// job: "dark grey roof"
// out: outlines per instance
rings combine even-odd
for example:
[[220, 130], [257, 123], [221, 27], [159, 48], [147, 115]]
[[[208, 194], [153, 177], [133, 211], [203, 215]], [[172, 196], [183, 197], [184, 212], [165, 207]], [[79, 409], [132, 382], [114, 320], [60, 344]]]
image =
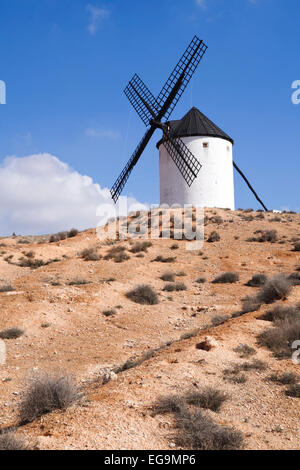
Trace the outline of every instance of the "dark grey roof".
[[[169, 121], [171, 132], [174, 136], [180, 137], [197, 136], [216, 137], [224, 139], [234, 144], [233, 139], [223, 131], [215, 124], [195, 107], [194, 107], [180, 120]], [[157, 148], [161, 144], [162, 140], [157, 143]]]

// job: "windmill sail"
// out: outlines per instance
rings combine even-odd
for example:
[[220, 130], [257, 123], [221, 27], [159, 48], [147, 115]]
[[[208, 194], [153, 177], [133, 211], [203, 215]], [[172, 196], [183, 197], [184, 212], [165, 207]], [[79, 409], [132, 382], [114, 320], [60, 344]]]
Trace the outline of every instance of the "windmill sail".
[[207, 49], [207, 47], [202, 40], [195, 36], [194, 37], [181, 58], [175, 67], [162, 89], [157, 98], [158, 105], [162, 108], [169, 96], [171, 91], [178, 80], [182, 77], [181, 84], [170, 106], [164, 116], [166, 120], [168, 119], [186, 88], [195, 71], [204, 55]]
[[207, 49], [207, 46], [196, 35], [191, 42], [165, 84], [157, 99], [153, 95], [137, 74], [134, 75], [125, 89], [124, 92], [132, 105], [146, 126], [151, 125], [112, 187], [111, 191], [112, 199], [116, 203], [125, 185], [134, 166], [135, 166], [147, 145], [151, 137], [157, 128], [162, 128], [165, 132], [165, 144], [169, 150], [171, 157], [177, 166], [188, 185], [191, 185], [201, 168], [201, 165], [179, 138], [173, 139], [171, 135], [165, 131], [165, 125], [160, 122], [163, 118], [168, 119], [168, 118], [178, 102]]
[[155, 98], [147, 87], [137, 74], [135, 74], [125, 89], [124, 92], [127, 97], [134, 108], [146, 126], [148, 126], [151, 120], [156, 118], [158, 110], [158, 105]]
[[202, 166], [180, 138], [174, 138], [168, 135], [164, 141], [163, 144], [185, 180], [189, 187], [191, 185], [197, 176]]

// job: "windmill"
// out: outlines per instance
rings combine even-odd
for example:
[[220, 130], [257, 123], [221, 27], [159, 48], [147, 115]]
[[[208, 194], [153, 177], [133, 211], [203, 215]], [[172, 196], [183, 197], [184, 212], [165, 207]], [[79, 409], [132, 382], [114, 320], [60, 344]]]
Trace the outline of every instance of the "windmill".
[[[113, 201], [116, 203], [130, 175], [150, 140], [156, 129], [161, 129], [163, 133], [162, 143], [168, 159], [171, 159], [179, 171], [187, 187], [190, 188], [200, 172], [202, 165], [187, 145], [168, 120], [171, 114], [185, 90], [207, 49], [206, 44], [195, 35], [167, 80], [156, 99], [151, 92], [136, 73], [126, 87], [124, 92], [137, 113], [148, 129], [127, 163], [110, 190]], [[231, 170], [233, 165], [243, 178], [257, 199], [267, 211], [267, 209], [243, 173], [231, 158], [230, 162]], [[218, 129], [217, 137], [224, 138], [218, 132], [223, 132], [204, 116], [206, 120]], [[178, 179], [169, 176], [169, 180], [177, 185]], [[187, 199], [183, 196], [184, 202], [195, 202]], [[233, 179], [232, 181], [232, 195], [233, 193]], [[225, 184], [224, 191], [228, 190]], [[181, 194], [187, 194], [183, 190]], [[172, 173], [175, 168], [173, 164]]]

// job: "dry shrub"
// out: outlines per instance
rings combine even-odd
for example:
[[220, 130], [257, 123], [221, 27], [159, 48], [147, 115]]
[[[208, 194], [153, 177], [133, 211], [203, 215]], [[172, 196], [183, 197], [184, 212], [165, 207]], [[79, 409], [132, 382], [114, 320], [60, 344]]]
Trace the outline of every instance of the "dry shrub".
[[136, 253], [147, 252], [147, 249], [152, 246], [152, 242], [148, 241], [144, 241], [142, 242], [136, 242], [132, 247], [130, 251], [133, 253]]
[[285, 392], [287, 396], [295, 398], [300, 398], [300, 384], [293, 384]]
[[130, 259], [130, 257], [127, 253], [123, 252], [120, 252], [119, 254], [114, 257], [114, 261], [117, 263], [121, 263]]
[[213, 216], [209, 219], [211, 223], [214, 223], [218, 225], [222, 224], [224, 221], [222, 217], [217, 215]]
[[246, 344], [241, 344], [233, 350], [239, 355], [240, 358], [247, 358], [251, 356], [256, 354], [256, 350]]
[[32, 269], [36, 269], [46, 264], [43, 260], [39, 259], [35, 259], [27, 258], [22, 257], [19, 261], [18, 266], [23, 267], [29, 267]]
[[16, 290], [9, 284], [5, 285], [0, 286], [0, 292], [10, 292]]
[[277, 305], [271, 310], [270, 310], [261, 316], [260, 319], [277, 323], [287, 319], [289, 320], [300, 319], [300, 308], [297, 306], [291, 306]]
[[300, 242], [296, 242], [294, 245], [293, 251], [298, 252], [300, 252]]
[[202, 277], [198, 278], [195, 282], [196, 282], [200, 284], [205, 283], [206, 282], [206, 278]]
[[267, 303], [265, 304], [271, 303], [277, 300], [286, 299], [292, 287], [291, 282], [284, 274], [278, 274], [267, 281], [262, 287], [258, 294], [257, 299], [262, 303]]
[[294, 272], [292, 273], [288, 276], [288, 278], [289, 280], [293, 286], [297, 286], [300, 285], [300, 273], [298, 272]]
[[264, 285], [266, 283], [267, 279], [266, 275], [264, 274], [256, 274], [252, 276], [252, 277], [246, 284], [247, 286], [254, 287], [260, 287]]
[[292, 372], [285, 372], [287, 373], [282, 373], [281, 375], [275, 374], [273, 374], [267, 379], [278, 384], [285, 385], [293, 385], [297, 383], [298, 381], [298, 376]]
[[23, 438], [11, 432], [4, 432], [6, 433], [0, 434], [0, 451], [15, 451], [28, 450], [28, 448], [23, 439]]
[[161, 277], [159, 278], [162, 280], [166, 282], [174, 282], [175, 280], [175, 274], [170, 271], [166, 271], [168, 272], [163, 273]]
[[233, 450], [243, 448], [243, 436], [241, 432], [215, 423], [211, 418], [199, 410], [191, 411], [187, 408], [183, 408], [176, 416], [176, 426], [177, 434], [175, 438], [177, 445], [190, 449], [197, 450]]
[[190, 405], [193, 405], [201, 408], [210, 409], [211, 411], [218, 412], [223, 404], [229, 397], [223, 392], [219, 390], [212, 387], [206, 387], [201, 390], [189, 392], [184, 396], [185, 401]]
[[69, 375], [61, 374], [53, 375], [45, 374], [38, 377], [33, 378], [22, 398], [19, 407], [19, 414], [21, 423], [25, 423], [34, 421], [37, 418], [54, 410], [58, 409], [65, 410], [79, 398], [80, 396], [78, 388], [74, 380]]
[[187, 290], [187, 288], [185, 284], [181, 282], [178, 282], [174, 283], [166, 284], [163, 289], [163, 291], [171, 292], [176, 291], [183, 291]]
[[153, 416], [157, 415], [161, 415], [175, 413], [179, 413], [184, 404], [184, 400], [178, 395], [171, 395], [169, 396], [159, 396], [157, 401], [156, 402], [153, 407]]
[[294, 341], [299, 340], [300, 336], [300, 319], [295, 320], [291, 320], [286, 319], [279, 324], [275, 327], [264, 331], [258, 335], [258, 342], [260, 345], [268, 347], [272, 351], [276, 357], [281, 358], [286, 358], [291, 357], [292, 350], [291, 347]]
[[81, 251], [80, 256], [86, 261], [96, 261], [101, 259], [101, 254], [100, 256], [97, 252], [97, 248], [85, 248], [85, 249]]
[[71, 230], [67, 232], [67, 236], [68, 238], [72, 238], [76, 236], [79, 232], [77, 229], [73, 228]]
[[141, 304], [152, 305], [158, 304], [158, 297], [157, 295], [151, 287], [151, 286], [147, 285], [143, 284], [145, 285], [140, 285], [130, 291], [126, 293], [126, 297], [133, 301], [133, 302]]
[[211, 232], [207, 240], [207, 242], [211, 243], [220, 241], [220, 239], [221, 239], [219, 234], [217, 233], [219, 232], [214, 231], [212, 232]]
[[70, 287], [71, 286], [84, 285], [90, 284], [90, 281], [87, 280], [79, 277], [77, 278], [76, 278], [69, 282]]
[[171, 245], [170, 249], [173, 250], [175, 250], [179, 248], [178, 244], [176, 243], [172, 245]]
[[266, 370], [268, 366], [268, 364], [258, 359], [254, 359], [251, 363], [249, 362], [245, 362], [240, 365], [239, 364], [240, 370], [245, 371], [257, 370], [262, 371]]
[[130, 258], [128, 254], [124, 251], [126, 251], [126, 248], [124, 246], [120, 245], [119, 246], [115, 246], [110, 249], [104, 258], [106, 260], [108, 260], [113, 259], [115, 262], [120, 263], [129, 259]]
[[261, 235], [256, 238], [252, 238], [247, 241], [250, 241], [258, 242], [262, 243], [266, 242], [275, 243], [278, 239], [278, 234], [276, 230], [269, 230], [265, 231], [261, 231]]
[[3, 339], [16, 339], [20, 337], [24, 334], [24, 330], [15, 327], [13, 328], [9, 328], [1, 331], [0, 334], [0, 338]]
[[213, 317], [212, 316], [211, 323], [214, 326], [218, 326], [225, 323], [230, 317], [225, 315], [217, 315]]
[[107, 310], [103, 311], [103, 315], [107, 317], [115, 315], [117, 313], [115, 309], [109, 309], [111, 310]]
[[165, 257], [160, 255], [158, 256], [153, 260], [151, 261], [155, 262], [170, 263], [172, 263], [176, 261], [176, 257]]
[[222, 274], [216, 277], [216, 278], [211, 282], [215, 284], [218, 283], [234, 283], [238, 281], [239, 279], [239, 277], [237, 273], [231, 272], [226, 272]]

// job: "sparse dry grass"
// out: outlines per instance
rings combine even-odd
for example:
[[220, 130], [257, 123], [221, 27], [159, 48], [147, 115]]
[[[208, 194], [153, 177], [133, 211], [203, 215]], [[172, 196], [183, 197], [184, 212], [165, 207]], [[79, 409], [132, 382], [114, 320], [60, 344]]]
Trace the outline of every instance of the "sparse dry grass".
[[58, 409], [65, 410], [79, 398], [80, 394], [77, 386], [73, 378], [67, 374], [59, 374], [53, 375], [45, 374], [32, 379], [20, 402], [19, 409], [20, 422], [23, 423], [31, 422], [43, 415]]
[[143, 284], [138, 286], [130, 291], [126, 293], [126, 297], [136, 303], [147, 305], [153, 305], [158, 304], [158, 297], [156, 293], [154, 291], [151, 286]]
[[239, 280], [239, 276], [237, 273], [231, 272], [226, 272], [222, 274], [221, 274], [215, 278], [212, 282], [213, 284], [228, 283], [234, 283], [238, 281]]
[[2, 434], [0, 434], [0, 451], [19, 451], [28, 450], [28, 448], [24, 440], [21, 436], [17, 436], [15, 433], [11, 432], [6, 432]]
[[5, 330], [0, 331], [0, 338], [3, 339], [16, 339], [20, 337], [24, 334], [24, 330], [21, 329], [16, 327], [12, 327], [14, 328], [3, 329]]

